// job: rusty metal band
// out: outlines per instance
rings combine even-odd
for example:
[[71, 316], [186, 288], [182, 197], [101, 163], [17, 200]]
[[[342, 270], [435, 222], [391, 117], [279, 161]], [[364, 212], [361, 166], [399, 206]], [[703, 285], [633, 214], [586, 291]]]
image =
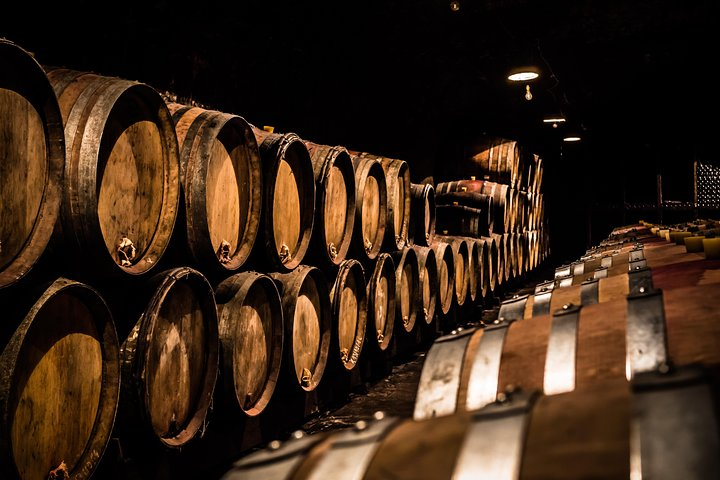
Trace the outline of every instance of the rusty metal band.
[[330, 479], [361, 480], [365, 475], [367, 467], [384, 437], [398, 421], [398, 418], [384, 418], [374, 422], [368, 422], [360, 421], [353, 426], [333, 435], [333, 442], [328, 450], [317, 463], [312, 472], [306, 479], [310, 480], [326, 480]]
[[601, 267], [605, 268], [609, 268], [613, 265], [613, 261], [614, 255], [610, 255], [612, 256], [606, 256], [601, 259]]
[[629, 256], [628, 258], [629, 262], [632, 262], [645, 259], [644, 254], [644, 250], [642, 246], [638, 247], [637, 247], [629, 252]]
[[636, 270], [639, 268], [643, 268], [647, 267], [647, 260], [643, 258], [638, 260], [630, 261], [628, 263], [628, 271], [631, 271]]
[[628, 272], [628, 278], [629, 294], [634, 295], [653, 290], [652, 272], [650, 268], [646, 267], [639, 267]]
[[514, 394], [506, 402], [489, 405], [476, 414], [466, 433], [464, 440], [459, 452], [452, 478], [456, 480], [516, 480], [519, 476], [529, 416], [535, 396]]
[[553, 290], [545, 292], [536, 294], [533, 299], [532, 314], [534, 316], [544, 315], [550, 313], [550, 306]]
[[441, 337], [435, 340], [426, 356], [420, 376], [414, 408], [413, 419], [418, 420], [453, 414], [456, 409], [458, 392], [466, 347], [472, 335], [476, 329], [468, 329]]
[[511, 319], [515, 320], [524, 318], [524, 312], [529, 295], [515, 295], [510, 299], [506, 300], [501, 303], [498, 315], [498, 319]]
[[497, 396], [499, 374], [502, 352], [507, 331], [513, 320], [506, 320], [485, 328], [474, 358], [470, 366], [470, 370], [466, 406], [468, 410], [477, 410], [495, 401]]
[[550, 290], [554, 290], [553, 289], [555, 285], [555, 280], [550, 280], [552, 281], [548, 281], [540, 283], [536, 285], [534, 293], [536, 294]]
[[577, 262], [573, 262], [571, 265], [572, 273], [573, 276], [577, 275], [581, 275], [584, 274], [584, 270], [585, 264], [582, 260]]
[[599, 279], [590, 279], [584, 281], [581, 285], [581, 305], [588, 305], [597, 304], [599, 301]]
[[223, 475], [222, 480], [250, 480], [260, 478], [270, 480], [284, 480], [289, 478], [295, 470], [306, 457], [307, 453], [315, 446], [328, 437], [317, 434], [315, 435], [306, 435], [295, 438], [283, 443], [276, 441], [270, 442], [267, 448], [253, 453], [234, 463], [232, 469]]
[[569, 265], [563, 265], [561, 266], [556, 268], [554, 276], [555, 278], [556, 279], [564, 277], [571, 276], [571, 266]]
[[692, 368], [662, 374], [656, 372], [639, 374], [633, 380], [633, 418], [631, 424], [631, 473], [638, 474], [636, 478], [701, 480], [720, 477], [720, 442], [716, 420], [718, 413], [714, 405], [711, 388], [702, 371]]
[[593, 274], [593, 278], [596, 279], [607, 278], [608, 276], [608, 268], [606, 267], [599, 267], [599, 268], [595, 270]]
[[657, 289], [627, 296], [626, 357], [626, 370], [629, 380], [636, 374], [643, 372], [654, 371], [667, 363], [667, 342], [662, 290]]
[[562, 309], [556, 311], [553, 315], [546, 355], [544, 374], [544, 384], [543, 389], [545, 394], [549, 395], [573, 391], [575, 387], [577, 334], [579, 317], [581, 307], [574, 305], [564, 305]]

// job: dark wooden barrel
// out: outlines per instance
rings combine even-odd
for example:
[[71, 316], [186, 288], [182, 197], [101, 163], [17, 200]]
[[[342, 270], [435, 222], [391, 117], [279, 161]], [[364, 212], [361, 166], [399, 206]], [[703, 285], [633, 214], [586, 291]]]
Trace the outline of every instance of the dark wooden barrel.
[[356, 191], [356, 202], [355, 221], [352, 244], [353, 256], [360, 259], [373, 260], [378, 256], [382, 247], [385, 235], [387, 220], [388, 199], [387, 195], [386, 176], [381, 164], [374, 158], [353, 155], [352, 159], [355, 173]]
[[0, 164], [0, 240], [0, 289], [13, 284], [24, 277], [37, 262], [47, 246], [59, 214], [65, 158], [63, 123], [57, 99], [45, 72], [29, 52], [8, 40], [0, 39], [0, 124], [2, 128], [0, 148], [2, 160]]
[[497, 401], [479, 410], [423, 420], [404, 420], [384, 436], [366, 470], [363, 479], [411, 479], [415, 478], [450, 479], [564, 479], [593, 478], [612, 479], [649, 478], [717, 478], [720, 472], [717, 408], [714, 404], [712, 384], [704, 373], [685, 370], [669, 374], [647, 373], [630, 383], [623, 379], [605, 381], [584, 389], [557, 395], [537, 395], [534, 390], [503, 394]]
[[367, 280], [368, 328], [368, 334], [371, 338], [375, 338], [379, 349], [384, 352], [389, 347], [394, 330], [397, 295], [396, 294], [396, 283], [395, 264], [390, 254], [381, 252], [377, 257], [371, 277]]
[[337, 348], [337, 354], [343, 367], [347, 370], [352, 370], [358, 362], [364, 343], [367, 324], [367, 298], [363, 267], [359, 261], [354, 259], [347, 259], [341, 263], [330, 294], [333, 317], [333, 324], [336, 328], [337, 343], [333, 348]]
[[315, 202], [315, 182], [312, 163], [307, 146], [295, 133], [271, 133], [252, 127], [259, 145], [263, 168], [263, 209], [259, 239], [255, 243], [253, 255], [256, 269], [289, 272], [302, 263], [309, 247], [313, 229]]
[[506, 261], [507, 257], [506, 250], [506, 242], [505, 242], [502, 234], [494, 234], [490, 236], [492, 237], [497, 249], [497, 262], [495, 263], [496, 273], [497, 285], [501, 285], [505, 282], [507, 278], [506, 269], [507, 268]]
[[158, 263], [166, 249], [175, 225], [180, 193], [178, 142], [171, 115], [162, 96], [148, 85], [134, 81], [65, 69], [49, 68], [47, 73], [58, 99], [63, 118], [67, 154], [60, 228], [56, 230], [57, 247], [54, 253], [74, 270], [91, 272], [94, 276], [138, 275], [147, 273]]
[[558, 395], [542, 395], [535, 391], [508, 391], [491, 404], [479, 410], [419, 420], [388, 416], [380, 412], [337, 431], [308, 434], [298, 431], [282, 442], [276, 441], [240, 459], [222, 476], [222, 480], [245, 480], [267, 478], [315, 480], [329, 478], [416, 480], [421, 479], [548, 479], [571, 480], [580, 478], [625, 479], [631, 478], [704, 479], [717, 478], [720, 474], [720, 436], [717, 422], [718, 407], [713, 402], [712, 383], [701, 369], [685, 369], [665, 374], [646, 373], [630, 381], [604, 381], [589, 388]]
[[507, 281], [518, 276], [518, 270], [515, 234], [511, 232], [502, 235], [502, 240], [505, 246], [506, 263], [505, 276], [505, 280]]
[[411, 197], [412, 199], [410, 213], [410, 241], [416, 245], [430, 246], [435, 233], [436, 213], [435, 190], [432, 184], [411, 184]]
[[414, 250], [410, 247], [405, 247], [400, 251], [392, 253], [396, 270], [396, 322], [403, 327], [404, 331], [408, 333], [414, 331], [420, 300], [419, 264], [417, 256]]
[[189, 252], [203, 272], [224, 273], [236, 271], [247, 261], [255, 242], [259, 227], [262, 204], [263, 181], [259, 151], [255, 137], [249, 124], [241, 116], [174, 103], [167, 103], [172, 116], [180, 148], [180, 180], [183, 187], [185, 228]]
[[494, 201], [492, 196], [484, 193], [473, 191], [452, 191], [436, 195], [436, 204], [439, 206], [457, 205], [480, 210], [476, 231], [471, 234], [467, 236], [477, 237], [489, 235], [494, 230]]
[[453, 251], [449, 244], [445, 241], [441, 241], [436, 234], [431, 248], [434, 252], [437, 265], [437, 273], [438, 283], [437, 290], [441, 313], [447, 315], [450, 311], [452, 307], [455, 294], [455, 268]]
[[312, 161], [316, 188], [315, 217], [308, 260], [323, 266], [337, 266], [346, 258], [352, 239], [355, 220], [356, 201], [355, 194], [355, 176], [351, 158], [345, 147], [321, 145], [305, 141]]
[[514, 188], [518, 186], [520, 171], [520, 155], [521, 151], [518, 143], [513, 140], [501, 138], [490, 138], [472, 147], [471, 157], [468, 160], [468, 164], [466, 168], [479, 168], [483, 176], [494, 182], [507, 184]]
[[456, 202], [452, 204], [438, 204], [436, 207], [436, 225], [437, 233], [447, 236], [455, 236], [480, 237], [482, 232], [488, 230], [483, 226], [487, 224], [484, 218], [485, 213], [482, 209], [459, 204]]
[[282, 361], [284, 319], [281, 298], [275, 283], [267, 274], [251, 271], [235, 273], [220, 283], [215, 289], [218, 312], [221, 352], [221, 366], [220, 377], [224, 395], [228, 403], [250, 416], [256, 416], [264, 410], [274, 393], [278, 378]]
[[473, 302], [477, 302], [484, 296], [483, 291], [483, 277], [482, 270], [483, 250], [484, 244], [477, 242], [476, 238], [462, 237], [462, 241], [466, 244], [468, 252], [468, 293], [469, 299]]
[[388, 197], [387, 219], [385, 237], [385, 248], [389, 251], [401, 250], [408, 242], [411, 207], [411, 184], [410, 169], [408, 163], [403, 160], [383, 157], [379, 160], [385, 173]]
[[416, 245], [412, 247], [415, 251], [418, 261], [419, 279], [421, 298], [420, 305], [418, 312], [421, 321], [428, 325], [432, 323], [434, 319], [438, 295], [438, 265], [435, 256], [435, 252], [432, 248]]
[[490, 292], [494, 292], [499, 283], [498, 278], [498, 271], [500, 259], [500, 255], [498, 249], [498, 243], [494, 237], [483, 237], [480, 239], [484, 244], [484, 249], [487, 253], [487, 261], [483, 267], [485, 278]]
[[438, 183], [436, 187], [436, 197], [444, 193], [455, 192], [473, 192], [480, 193], [493, 198], [492, 206], [494, 211], [492, 216], [493, 224], [493, 231], [496, 233], [505, 233], [511, 230], [512, 217], [511, 212], [513, 206], [512, 203], [511, 189], [509, 185], [485, 180], [476, 180], [473, 176], [468, 180], [460, 180]]
[[[719, 283], [667, 289], [641, 289], [625, 298], [598, 304], [580, 306], [568, 304], [550, 314], [536, 316], [530, 320], [499, 320], [487, 328], [475, 330], [467, 335], [458, 335], [436, 340], [424, 363], [417, 395], [416, 416], [420, 418], [432, 411], [449, 413], [459, 409], [476, 409], [491, 401], [508, 385], [541, 390], [547, 394], [559, 393], [589, 386], [601, 380], [630, 378], [636, 374], [648, 371], [699, 364], [717, 371], [720, 365], [720, 325], [709, 312], [717, 312], [720, 307]], [[456, 374], [439, 383], [431, 379], [438, 368], [444, 369], [448, 363], [456, 365]], [[434, 404], [438, 389], [445, 389], [444, 398], [456, 398], [440, 407]]]
[[4, 305], [4, 320], [19, 319], [17, 328], [0, 356], [0, 473], [3, 478], [48, 479], [51, 471], [60, 468], [68, 478], [89, 479], [98, 465], [110, 439], [118, 404], [120, 384], [120, 364], [119, 343], [111, 311], [100, 293], [89, 285], [65, 278], [58, 278], [28, 302], [27, 309], [24, 301], [15, 316], [14, 305]]
[[147, 282], [148, 299], [136, 324], [122, 344], [120, 353], [122, 362], [121, 418], [126, 428], [133, 420], [139, 434], [154, 438], [166, 447], [179, 448], [187, 444], [203, 427], [211, 402], [218, 372], [219, 348], [218, 314], [213, 288], [200, 272], [187, 267], [178, 267], [158, 273]]
[[270, 276], [275, 280], [281, 295], [283, 312], [285, 364], [294, 384], [299, 385], [304, 391], [311, 391], [316, 388], [323, 376], [327, 362], [331, 339], [332, 322], [329, 287], [326, 277], [316, 266], [301, 265], [290, 273], [274, 273]]

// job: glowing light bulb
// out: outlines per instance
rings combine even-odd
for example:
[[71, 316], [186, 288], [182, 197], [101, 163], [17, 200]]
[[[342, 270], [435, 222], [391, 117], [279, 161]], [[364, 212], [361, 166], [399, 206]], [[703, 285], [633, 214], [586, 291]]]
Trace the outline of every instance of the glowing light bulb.
[[450, 9], [455, 12], [459, 10], [460, 8], [460, 2], [458, 1], [451, 1], [450, 4]]
[[530, 90], [530, 86], [529, 83], [526, 87], [525, 99], [529, 101], [532, 100], [533, 96]]

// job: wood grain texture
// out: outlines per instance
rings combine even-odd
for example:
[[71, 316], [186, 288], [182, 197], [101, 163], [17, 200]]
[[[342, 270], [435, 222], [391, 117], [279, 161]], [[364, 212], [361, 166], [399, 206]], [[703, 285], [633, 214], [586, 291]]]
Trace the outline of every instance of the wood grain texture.
[[306, 391], [313, 391], [322, 379], [327, 362], [331, 339], [332, 321], [329, 288], [325, 275], [316, 267], [309, 265], [301, 265], [292, 271], [284, 274], [272, 272], [271, 277], [281, 285], [281, 291], [285, 337], [283, 358], [292, 381]]
[[337, 348], [342, 365], [347, 370], [352, 370], [357, 363], [363, 347], [367, 325], [367, 299], [364, 276], [364, 270], [360, 262], [354, 259], [347, 259], [341, 264], [330, 294], [334, 325], [337, 329]]
[[65, 146], [62, 119], [57, 99], [45, 72], [29, 52], [9, 41], [0, 38], [0, 61], [4, 67], [0, 79], [0, 176], [0, 259], [0, 288], [11, 285], [23, 278], [39, 259], [50, 240], [61, 206], [62, 175], [65, 164]]
[[381, 251], [386, 231], [388, 202], [386, 180], [385, 173], [380, 163], [376, 159], [353, 155], [352, 160], [355, 173], [356, 195], [356, 207], [352, 246], [354, 257], [366, 260], [374, 260]]
[[30, 309], [0, 356], [0, 419], [2, 423], [0, 446], [0, 471], [4, 478], [44, 478], [64, 461], [73, 478], [88, 479], [97, 466], [109, 440], [118, 404], [120, 369], [118, 340], [111, 314], [101, 295], [90, 286], [60, 277], [44, 291]]
[[418, 259], [419, 278], [421, 297], [420, 306], [418, 312], [419, 318], [427, 324], [431, 324], [434, 319], [438, 295], [438, 267], [434, 249], [426, 247], [415, 245], [412, 248], [414, 249]]
[[390, 345], [394, 330], [394, 317], [396, 310], [397, 295], [395, 265], [392, 257], [387, 253], [379, 253], [372, 275], [368, 281], [367, 286], [368, 312], [368, 336], [375, 339], [376, 345], [381, 351], [385, 351]]
[[[66, 247], [67, 262], [72, 268], [117, 276], [138, 275], [148, 272], [158, 263], [168, 244], [176, 219], [179, 196], [179, 158], [177, 137], [169, 110], [159, 93], [147, 85], [137, 82], [63, 69], [49, 69], [47, 75], [57, 95], [65, 123], [65, 138], [67, 157], [63, 206], [61, 210], [62, 228], [59, 232], [58, 242]], [[131, 240], [136, 250], [135, 256], [129, 259], [129, 264], [123, 264], [124, 256], [119, 253], [118, 246], [124, 237]], [[90, 266], [83, 261], [88, 253], [97, 259]]]
[[273, 280], [266, 274], [251, 271], [236, 273], [223, 281], [215, 288], [218, 310], [219, 338], [222, 349], [222, 365], [221, 376], [224, 395], [228, 402], [249, 416], [256, 416], [264, 410], [273, 395], [279, 374], [282, 357], [284, 333], [284, 318], [281, 297]]

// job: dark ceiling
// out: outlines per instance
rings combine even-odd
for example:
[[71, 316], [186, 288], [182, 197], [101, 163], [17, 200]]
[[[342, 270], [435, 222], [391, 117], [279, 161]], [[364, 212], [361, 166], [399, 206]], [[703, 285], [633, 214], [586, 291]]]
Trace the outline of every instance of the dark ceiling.
[[[292, 131], [308, 140], [408, 160], [415, 183], [431, 175], [437, 180], [452, 175], [452, 166], [463, 159], [464, 147], [486, 134], [514, 139], [542, 156], [547, 167], [544, 188], [560, 251], [570, 257], [607, 234], [611, 225], [630, 220], [622, 202], [654, 203], [658, 175], [662, 175], [665, 199], [692, 200], [692, 161], [718, 162], [714, 146], [720, 84], [708, 70], [715, 67], [720, 26], [717, 0], [598, 1], [458, 0], [459, 10], [453, 11], [448, 0], [366, 1], [219, 2], [197, 1], [187, 4], [172, 2], [69, 2], [40, 7], [27, 1], [13, 17], [6, 13], [0, 21], [0, 34], [33, 52], [41, 64], [75, 68], [142, 81], [208, 107], [241, 115], [256, 126], [271, 125], [278, 131]], [[532, 101], [524, 100], [524, 85], [510, 85], [505, 76], [512, 67], [530, 63], [541, 69], [541, 78], [531, 83]], [[568, 123], [556, 129], [541, 122], [545, 115], [563, 113]], [[584, 137], [579, 144], [562, 144], [561, 135], [573, 130]]]

